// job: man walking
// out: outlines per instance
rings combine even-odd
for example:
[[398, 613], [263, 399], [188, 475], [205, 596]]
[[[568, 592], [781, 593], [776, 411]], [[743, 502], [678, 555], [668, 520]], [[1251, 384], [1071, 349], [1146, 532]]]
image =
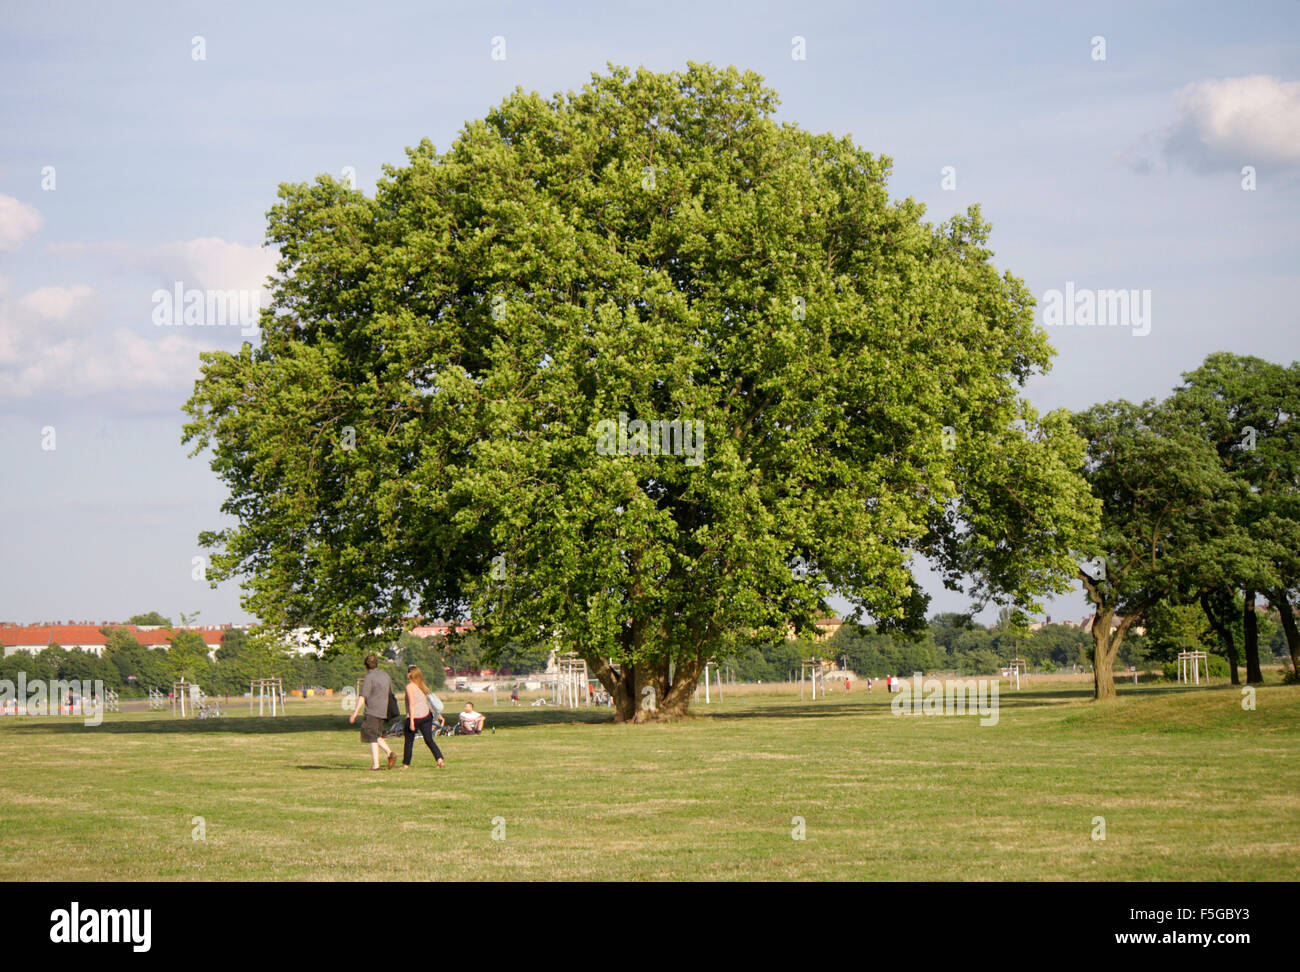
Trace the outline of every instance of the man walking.
[[383, 737], [383, 727], [388, 715], [389, 701], [392, 694], [392, 683], [388, 674], [379, 669], [376, 655], [370, 654], [363, 659], [367, 672], [363, 681], [356, 708], [348, 721], [353, 724], [364, 709], [365, 715], [362, 725], [361, 736], [362, 743], [369, 743], [372, 756], [372, 771], [380, 770], [379, 749], [387, 753], [387, 766], [390, 770], [396, 761], [396, 755], [389, 747]]

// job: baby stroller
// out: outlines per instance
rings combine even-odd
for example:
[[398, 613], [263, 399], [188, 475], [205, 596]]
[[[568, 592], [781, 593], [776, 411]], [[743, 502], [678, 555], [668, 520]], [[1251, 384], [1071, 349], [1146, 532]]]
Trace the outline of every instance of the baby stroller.
[[[436, 694], [430, 693], [428, 699], [430, 710], [435, 718], [432, 733], [434, 737], [456, 734], [451, 729], [444, 721], [442, 715], [444, 706]], [[408, 716], [402, 715], [393, 720], [384, 731], [383, 736], [386, 738], [404, 735], [405, 728], [408, 724]]]
[[458, 735], [457, 729], [459, 728], [458, 724], [447, 723], [446, 721], [435, 722], [433, 729], [434, 737]]

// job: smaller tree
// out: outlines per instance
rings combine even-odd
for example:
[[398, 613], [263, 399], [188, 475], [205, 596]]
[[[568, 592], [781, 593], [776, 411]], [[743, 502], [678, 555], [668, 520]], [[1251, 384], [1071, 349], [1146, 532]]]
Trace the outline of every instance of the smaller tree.
[[152, 611], [147, 613], [134, 615], [127, 619], [126, 624], [140, 626], [160, 626], [169, 628], [173, 625], [170, 619], [161, 615], [159, 612]]
[[1127, 633], [1156, 604], [1184, 588], [1187, 578], [1204, 571], [1206, 552], [1219, 547], [1240, 548], [1236, 514], [1244, 488], [1224, 471], [1211, 444], [1175, 409], [1149, 401], [1140, 405], [1119, 401], [1097, 405], [1075, 417], [1076, 427], [1089, 443], [1084, 473], [1102, 506], [1101, 528], [1080, 566], [1079, 578], [1096, 610], [1092, 628], [1095, 699], [1115, 698], [1113, 666]]
[[197, 633], [183, 630], [174, 634], [169, 640], [170, 646], [167, 653], [167, 667], [174, 678], [182, 678], [191, 682], [203, 682], [211, 671], [211, 665], [206, 644]]

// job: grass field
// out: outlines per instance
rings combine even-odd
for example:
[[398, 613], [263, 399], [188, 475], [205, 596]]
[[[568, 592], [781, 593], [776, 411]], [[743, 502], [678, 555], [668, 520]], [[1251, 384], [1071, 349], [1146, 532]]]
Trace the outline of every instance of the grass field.
[[[522, 879], [1293, 880], [1300, 872], [1300, 687], [1260, 687], [1255, 711], [1243, 711], [1237, 689], [1127, 685], [1115, 705], [1094, 706], [1083, 683], [1057, 681], [1002, 695], [998, 725], [981, 727], [977, 717], [894, 716], [881, 690], [803, 701], [786, 690], [735, 692], [677, 724], [614, 726], [607, 711], [487, 707], [496, 734], [440, 740], [448, 765], [439, 771], [420, 741], [411, 771], [370, 773], [368, 752], [335, 700], [294, 701], [283, 718], [248, 718], [236, 701], [227, 719], [185, 722], [166, 713], [110, 713], [97, 729], [72, 718], [0, 718], [0, 880]], [[1105, 817], [1106, 838], [1094, 841], [1094, 817]], [[793, 839], [796, 816], [804, 819], [805, 839]], [[205, 839], [193, 837], [202, 816]]]

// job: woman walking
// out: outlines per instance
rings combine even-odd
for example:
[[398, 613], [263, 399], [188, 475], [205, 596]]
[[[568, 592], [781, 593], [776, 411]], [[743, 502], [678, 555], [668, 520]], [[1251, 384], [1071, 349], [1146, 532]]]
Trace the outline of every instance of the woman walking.
[[421, 734], [437, 762], [439, 768], [444, 767], [444, 758], [433, 738], [432, 732], [434, 717], [429, 701], [430, 692], [420, 669], [412, 664], [408, 669], [408, 681], [405, 687], [407, 718], [404, 728], [405, 745], [402, 770], [409, 769], [413, 755], [414, 741], [417, 733]]

